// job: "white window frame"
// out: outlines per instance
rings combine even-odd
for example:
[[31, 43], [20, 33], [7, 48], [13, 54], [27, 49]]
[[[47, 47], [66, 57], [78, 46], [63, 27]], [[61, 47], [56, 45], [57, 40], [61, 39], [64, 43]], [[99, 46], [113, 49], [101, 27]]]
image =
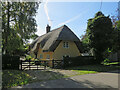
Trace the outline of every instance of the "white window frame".
[[63, 48], [69, 48], [69, 43], [66, 41], [64, 41], [63, 44]]

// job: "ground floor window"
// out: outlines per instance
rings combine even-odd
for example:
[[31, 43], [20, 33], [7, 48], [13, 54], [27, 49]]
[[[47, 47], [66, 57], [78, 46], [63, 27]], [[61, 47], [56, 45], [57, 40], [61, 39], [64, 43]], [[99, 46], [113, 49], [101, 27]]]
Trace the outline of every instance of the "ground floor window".
[[50, 59], [50, 55], [48, 54], [47, 53], [46, 59]]
[[40, 53], [40, 59], [44, 58], [43, 57], [42, 53], [41, 55]]
[[62, 59], [64, 59], [66, 57], [70, 57], [70, 55], [63, 55]]

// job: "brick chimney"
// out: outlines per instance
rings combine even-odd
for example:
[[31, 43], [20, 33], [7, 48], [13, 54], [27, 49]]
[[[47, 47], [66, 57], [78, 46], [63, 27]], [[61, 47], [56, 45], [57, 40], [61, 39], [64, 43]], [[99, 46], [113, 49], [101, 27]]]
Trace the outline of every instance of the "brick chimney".
[[47, 23], [46, 32], [46, 33], [50, 32], [50, 28], [51, 28]]

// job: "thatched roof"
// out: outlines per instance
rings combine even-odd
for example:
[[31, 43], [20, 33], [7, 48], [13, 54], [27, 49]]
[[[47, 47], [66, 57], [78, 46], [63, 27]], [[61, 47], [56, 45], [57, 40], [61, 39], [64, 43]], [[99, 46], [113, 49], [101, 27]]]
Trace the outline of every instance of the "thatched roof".
[[35, 39], [31, 44], [30, 47], [32, 51], [37, 52], [37, 51], [39, 47], [42, 48], [43, 51], [54, 51], [57, 47], [59, 45], [60, 41], [64, 40], [73, 41], [75, 42], [79, 50], [80, 50], [80, 44], [81, 46], [79, 38], [65, 25], [64, 25], [59, 28], [53, 30], [37, 38], [36, 37], [36, 41]]

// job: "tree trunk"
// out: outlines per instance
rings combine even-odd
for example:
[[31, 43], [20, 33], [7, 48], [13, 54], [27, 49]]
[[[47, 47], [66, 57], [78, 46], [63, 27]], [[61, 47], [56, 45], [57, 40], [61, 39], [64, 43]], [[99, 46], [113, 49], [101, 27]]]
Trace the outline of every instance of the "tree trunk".
[[[10, 27], [9, 21], [10, 23], [10, 12], [9, 14], [10, 10], [10, 5], [8, 1], [7, 6], [8, 4], [7, 11], [7, 28], [5, 30], [5, 35], [6, 33], [5, 38], [5, 45], [7, 48], [8, 39]], [[8, 51], [6, 47], [5, 50], [5, 54], [8, 54]]]

